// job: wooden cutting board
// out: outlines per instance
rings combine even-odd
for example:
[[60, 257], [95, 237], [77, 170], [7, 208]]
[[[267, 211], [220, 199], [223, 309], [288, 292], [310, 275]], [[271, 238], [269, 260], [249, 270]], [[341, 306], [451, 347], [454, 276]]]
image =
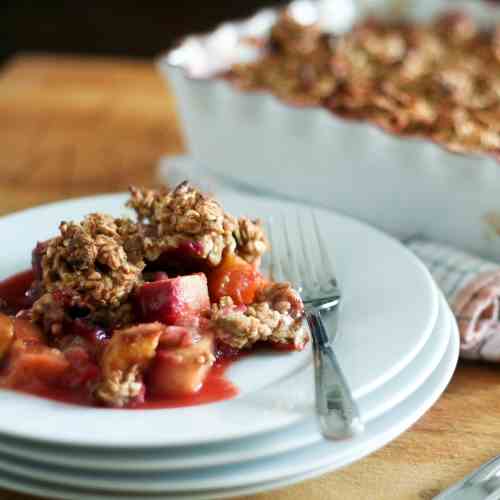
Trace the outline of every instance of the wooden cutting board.
[[[45, 202], [95, 193], [123, 191], [130, 183], [156, 185], [155, 170], [156, 162], [161, 155], [182, 153], [183, 143], [173, 97], [157, 74], [151, 61], [35, 55], [21, 55], [9, 61], [0, 71], [0, 215]], [[500, 372], [498, 367], [461, 362], [450, 386], [434, 407], [408, 431], [382, 450], [342, 471], [274, 492], [248, 497], [257, 500], [359, 500], [427, 500], [500, 451]], [[33, 497], [0, 490], [0, 500], [28, 499]]]

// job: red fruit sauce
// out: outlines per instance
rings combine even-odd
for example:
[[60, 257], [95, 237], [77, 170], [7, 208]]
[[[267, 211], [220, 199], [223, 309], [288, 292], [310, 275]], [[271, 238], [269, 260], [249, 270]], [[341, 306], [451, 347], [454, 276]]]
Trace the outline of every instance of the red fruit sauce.
[[[225, 373], [232, 363], [241, 356], [234, 351], [223, 352], [219, 349], [216, 362], [212, 368], [201, 389], [193, 395], [164, 399], [158, 399], [146, 396], [144, 402], [132, 406], [133, 409], [151, 409], [172, 408], [205, 404], [232, 398], [238, 394], [238, 389], [225, 378]], [[34, 279], [34, 272], [29, 270], [17, 274], [5, 280], [0, 282], [0, 305], [3, 300], [9, 314], [15, 314], [23, 309], [30, 308], [33, 302], [30, 292]], [[86, 406], [97, 406], [96, 402], [85, 387], [48, 387], [34, 381], [34, 382], [21, 391], [62, 402]], [[86, 334], [81, 336], [91, 340]], [[98, 330], [99, 336], [102, 331]]]
[[34, 280], [34, 274], [32, 270], [28, 270], [14, 275], [0, 282], [0, 299], [3, 299], [6, 303], [9, 313], [11, 310], [15, 313], [22, 309], [31, 307], [33, 301], [29, 296], [29, 291]]

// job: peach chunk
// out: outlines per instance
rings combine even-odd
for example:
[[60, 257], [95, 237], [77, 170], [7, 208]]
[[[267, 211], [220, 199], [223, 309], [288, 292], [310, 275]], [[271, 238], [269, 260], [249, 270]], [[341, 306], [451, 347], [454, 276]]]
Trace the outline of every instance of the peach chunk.
[[202, 273], [188, 275], [146, 283], [137, 291], [136, 302], [140, 316], [146, 322], [158, 321], [168, 325], [191, 325], [195, 323], [194, 319], [203, 311], [209, 309], [210, 305], [206, 276]]
[[112, 373], [118, 371], [127, 371], [131, 366], [136, 365], [143, 367], [149, 360], [153, 358], [161, 335], [166, 327], [158, 323], [152, 323], [150, 324], [141, 324], [120, 330], [115, 330], [109, 343], [106, 347], [102, 357], [101, 365], [104, 377], [111, 376]]
[[160, 338], [166, 327], [159, 322], [146, 324], [141, 324], [120, 330], [115, 330], [103, 353], [101, 361], [102, 379], [97, 388], [96, 395], [101, 401], [110, 406], [119, 407], [125, 406], [138, 397], [143, 389], [142, 374], [147, 365], [153, 360]]
[[238, 305], [245, 304], [250, 304], [254, 301], [256, 293], [263, 285], [264, 281], [262, 275], [257, 271], [255, 267], [247, 262], [239, 256], [232, 254], [227, 254], [224, 258], [219, 266], [209, 272], [208, 279], [210, 296], [213, 302], [218, 302], [223, 296], [230, 296], [234, 303]]
[[46, 345], [43, 334], [39, 328], [27, 320], [16, 318], [12, 320], [14, 335], [5, 372], [3, 377], [2, 384], [8, 387], [17, 388], [37, 387], [58, 382], [69, 366], [68, 362], [59, 350], [50, 348]]
[[14, 336], [14, 324], [11, 318], [4, 314], [0, 314], [0, 360], [2, 360], [9, 350], [13, 340]]
[[[148, 382], [149, 389], [155, 396], [170, 397], [194, 394], [201, 388], [206, 377], [215, 361], [214, 350], [214, 335], [210, 332], [204, 332], [200, 334], [196, 329], [186, 328], [185, 334], [179, 336], [179, 332], [167, 332], [168, 339], [160, 342], [155, 359], [149, 373]], [[179, 340], [177, 345], [172, 345], [176, 335]]]
[[31, 348], [17, 353], [10, 361], [4, 381], [6, 386], [14, 388], [21, 388], [32, 387], [48, 384], [56, 384], [69, 368], [69, 363], [60, 351], [44, 346], [40, 346], [36, 348]]
[[46, 339], [41, 329], [30, 321], [25, 319], [15, 318], [13, 320], [16, 345], [19, 346], [21, 345], [25, 348], [35, 346], [46, 345]]

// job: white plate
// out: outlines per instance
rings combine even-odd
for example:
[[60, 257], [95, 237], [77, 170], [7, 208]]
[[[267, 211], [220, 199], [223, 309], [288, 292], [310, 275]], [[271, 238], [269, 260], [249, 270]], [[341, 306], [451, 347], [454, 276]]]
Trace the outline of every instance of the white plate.
[[[314, 414], [312, 365], [308, 349], [301, 353], [250, 356], [238, 362], [227, 373], [240, 390], [240, 395], [232, 400], [202, 406], [163, 410], [110, 410], [73, 406], [9, 391], [0, 391], [0, 404], [2, 408], [1, 433], [24, 438], [74, 445], [106, 447], [153, 447], [190, 445], [233, 439], [279, 429], [307, 418]], [[344, 297], [339, 326], [341, 334], [337, 344], [337, 352], [355, 396], [359, 397], [380, 386], [398, 373], [416, 356], [427, 340], [436, 321], [438, 309], [437, 291], [427, 270], [411, 253], [394, 240], [371, 228], [348, 218], [318, 209], [318, 219], [335, 262]], [[44, 206], [0, 219], [0, 231], [11, 237], [3, 243], [0, 264], [0, 278], [29, 266], [30, 250], [37, 241], [52, 236], [60, 220], [76, 218], [97, 210], [119, 215], [124, 213], [122, 195], [112, 195], [70, 201]], [[227, 209], [236, 214], [248, 214], [267, 217], [271, 215], [305, 209], [299, 205], [228, 194], [223, 200]]]
[[[233, 488], [205, 490], [197, 493], [189, 492], [163, 492], [155, 495], [143, 493], [134, 496], [133, 492], [127, 493], [127, 498], [134, 499], [154, 498], [203, 500], [216, 499], [260, 492], [293, 484], [345, 466], [363, 457], [388, 443], [412, 425], [432, 406], [447, 386], [456, 366], [459, 349], [458, 332], [454, 323], [449, 345], [445, 355], [432, 375], [415, 393], [387, 414], [368, 424], [364, 434], [350, 441], [344, 443], [323, 441], [297, 453], [291, 453], [277, 461], [267, 460], [259, 462], [259, 466], [266, 471], [270, 470], [274, 478], [270, 480], [261, 479], [254, 482], [249, 479], [245, 485]], [[3, 470], [0, 476], [0, 486], [38, 495], [46, 495], [50, 497], [80, 500], [92, 500], [122, 498], [123, 494], [67, 487], [45, 481], [34, 480], [27, 474], [10, 473], [3, 467], [8, 463], [0, 460], [0, 466]], [[248, 477], [244, 466], [239, 468], [230, 467], [226, 469], [227, 474], [240, 473], [239, 469], [243, 470], [243, 476]]]
[[[114, 492], [121, 491], [141, 491], [150, 493], [168, 491], [198, 491], [215, 488], [219, 489], [242, 486], [250, 481], [273, 480], [280, 466], [271, 466], [271, 462], [279, 463], [287, 458], [290, 454], [299, 455], [308, 449], [310, 445], [267, 458], [257, 460], [253, 459], [236, 465], [207, 466], [207, 467], [181, 471], [116, 471], [112, 472], [100, 470], [98, 466], [91, 471], [73, 470], [59, 466], [43, 465], [37, 461], [12, 458], [9, 454], [0, 454], [0, 464], [8, 471], [26, 475], [36, 479], [49, 481], [70, 486]], [[281, 443], [290, 438], [290, 434], [300, 433], [305, 436], [316, 436], [315, 443], [320, 443], [322, 439], [316, 428], [315, 422], [311, 419], [308, 424], [290, 430], [281, 437]], [[442, 358], [450, 339], [450, 323], [447, 330], [438, 334], [445, 339], [444, 345], [433, 367], [434, 370]], [[336, 448], [331, 450], [332, 459], [336, 452]], [[419, 381], [421, 386], [425, 379]], [[260, 465], [267, 462], [266, 467]], [[385, 396], [379, 394], [380, 399]]]
[[[123, 449], [117, 451], [88, 449], [82, 448], [69, 450], [64, 446], [52, 446], [35, 442], [0, 436], [0, 452], [19, 458], [38, 462], [36, 469], [45, 464], [80, 470], [80, 478], [85, 475], [85, 469], [97, 471], [98, 476], [107, 471], [118, 471], [131, 473], [160, 471], [189, 470], [233, 464], [274, 456], [302, 448], [319, 441], [320, 437], [316, 432], [305, 433], [299, 424], [286, 430], [245, 439], [212, 445], [204, 445], [194, 448], [188, 448], [156, 450], [140, 449], [131, 450]], [[378, 389], [361, 398], [358, 402], [365, 422], [372, 420], [391, 409], [412, 394], [431, 374], [441, 360], [449, 343], [451, 325], [454, 319], [444, 299], [440, 293], [440, 309], [437, 323], [430, 338], [415, 359], [400, 373]], [[37, 478], [38, 470], [33, 470], [33, 477]], [[73, 472], [65, 470], [64, 477]]]

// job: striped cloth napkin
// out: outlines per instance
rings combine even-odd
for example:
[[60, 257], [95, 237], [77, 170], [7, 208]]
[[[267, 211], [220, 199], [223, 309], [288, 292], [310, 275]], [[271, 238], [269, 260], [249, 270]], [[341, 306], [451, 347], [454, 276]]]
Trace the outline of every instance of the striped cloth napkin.
[[407, 246], [423, 261], [448, 300], [449, 304], [457, 319], [461, 341], [460, 354], [462, 358], [488, 361], [493, 362], [500, 362], [500, 265], [486, 261], [448, 246], [420, 239], [413, 239], [406, 242]]

